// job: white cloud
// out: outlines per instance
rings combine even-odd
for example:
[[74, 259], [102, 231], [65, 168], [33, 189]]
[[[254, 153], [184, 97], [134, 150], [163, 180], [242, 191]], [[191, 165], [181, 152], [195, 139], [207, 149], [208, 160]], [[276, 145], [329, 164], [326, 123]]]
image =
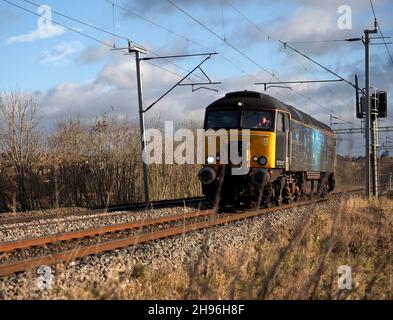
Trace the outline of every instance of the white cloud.
[[[94, 80], [82, 83], [62, 83], [42, 95], [42, 101], [44, 117], [44, 127], [48, 128], [53, 122], [73, 114], [78, 114], [84, 119], [92, 119], [104, 112], [111, 112], [113, 107], [114, 112], [120, 116], [128, 116], [130, 120], [137, 120], [138, 114], [138, 104], [136, 82], [135, 63], [128, 57], [116, 57], [99, 72]], [[169, 119], [183, 121], [188, 118], [196, 118], [200, 120], [203, 118], [203, 110], [209, 103], [223, 95], [201, 90], [195, 93], [191, 93], [191, 89], [187, 87], [178, 87], [151, 110], [147, 114], [147, 120], [159, 114], [161, 119]], [[144, 62], [142, 69], [145, 107], [148, 106], [180, 79], [169, 73], [163, 73], [161, 69], [156, 68]], [[171, 65], [164, 66], [172, 71], [176, 71]]]
[[22, 43], [27, 42], [32, 42], [37, 40], [53, 38], [54, 37], [59, 36], [65, 33], [65, 28], [60, 26], [54, 25], [49, 25], [44, 28], [38, 28], [27, 34], [12, 37], [6, 40], [6, 44]]
[[92, 64], [100, 61], [105, 58], [109, 56], [110, 52], [107, 46], [102, 45], [98, 47], [94, 45], [92, 45], [85, 48], [78, 58], [77, 61], [83, 64]]
[[61, 43], [56, 46], [51, 50], [45, 50], [41, 55], [39, 58], [40, 62], [44, 64], [63, 64], [67, 62], [67, 57], [83, 49], [83, 44], [78, 41], [71, 41], [73, 42], [65, 43]]

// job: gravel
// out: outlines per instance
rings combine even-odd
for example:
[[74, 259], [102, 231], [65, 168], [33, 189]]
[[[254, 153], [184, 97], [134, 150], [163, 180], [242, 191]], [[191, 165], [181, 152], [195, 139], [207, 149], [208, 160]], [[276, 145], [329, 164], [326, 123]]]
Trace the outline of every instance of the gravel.
[[111, 213], [82, 216], [71, 216], [66, 218], [52, 219], [49, 225], [47, 220], [40, 220], [28, 223], [8, 224], [10, 225], [0, 227], [0, 242], [14, 241], [29, 238], [42, 236], [87, 229], [116, 224], [126, 223], [144, 219], [155, 218], [163, 216], [186, 213], [195, 210], [195, 209], [188, 207], [173, 207], [175, 208], [170, 208], [150, 210], [146, 210], [127, 212], [111, 212]]
[[[73, 250], [78, 247], [95, 245], [99, 243], [106, 242], [138, 236], [140, 234], [160, 231], [184, 225], [184, 219], [179, 220], [162, 224], [148, 226], [138, 229], [133, 229], [103, 234], [96, 236], [80, 238], [54, 243], [49, 243], [44, 246], [37, 246], [19, 250], [15, 250], [11, 252], [0, 254], [0, 265], [9, 261], [15, 261], [24, 260], [41, 256], [69, 250]], [[189, 224], [199, 222], [208, 222], [210, 217], [202, 216], [200, 217], [187, 218], [186, 223]]]
[[[146, 266], [153, 269], [159, 268], [164, 265], [169, 265], [175, 268], [180, 265], [191, 266], [197, 259], [207, 235], [207, 254], [211, 255], [219, 253], [227, 249], [238, 249], [250, 241], [261, 239], [262, 235], [273, 235], [284, 226], [289, 226], [299, 221], [304, 214], [310, 211], [310, 205], [296, 208], [269, 213], [258, 217], [240, 221], [226, 225], [213, 227], [206, 230], [196, 231], [179, 236], [142, 244], [124, 249], [117, 250], [96, 256], [87, 257], [70, 263], [65, 266], [61, 276], [82, 283], [92, 277], [102, 280], [106, 279], [109, 273], [114, 269], [131, 270], [134, 265], [141, 263]], [[26, 297], [26, 289], [23, 284], [27, 282], [34, 287], [38, 275], [34, 273], [21, 273], [13, 276], [0, 278], [0, 298], [10, 299], [29, 298], [35, 298], [45, 296], [37, 288], [28, 291], [30, 295]], [[330, 207], [336, 205], [336, 199], [317, 205], [318, 210], [324, 211]], [[160, 214], [169, 213], [163, 209]]]
[[59, 215], [67, 214], [71, 214], [78, 213], [86, 211], [86, 209], [84, 208], [78, 207], [75, 207], [71, 208], [64, 208], [45, 210], [28, 211], [24, 212], [14, 212], [0, 213], [0, 219], [17, 218], [27, 217], [44, 216], [48, 216], [52, 215], [55, 217]]

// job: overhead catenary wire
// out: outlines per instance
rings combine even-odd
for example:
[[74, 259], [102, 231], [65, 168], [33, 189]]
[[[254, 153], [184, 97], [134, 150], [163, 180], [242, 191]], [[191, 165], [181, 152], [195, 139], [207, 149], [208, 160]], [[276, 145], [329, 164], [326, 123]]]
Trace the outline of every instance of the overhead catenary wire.
[[[58, 14], [78, 22], [83, 23], [83, 24], [101, 31], [123, 39], [128, 39], [120, 35], [118, 35], [113, 32], [112, 33], [82, 21], [78, 19], [72, 18], [66, 15], [60, 13], [56, 11], [52, 11]], [[108, 47], [113, 47], [105, 42], [84, 33], [76, 29], [72, 28], [60, 23], [53, 21], [53, 23], [57, 24], [65, 28], [99, 42]], [[292, 90], [292, 91], [313, 103], [327, 109], [327, 108], [318, 103], [314, 101], [309, 97], [301, 93]], [[10, 2], [11, 1], [3, 0], [6, 2], [38, 16], [38, 14], [27, 9]], [[254, 76], [246, 72], [240, 68], [240, 70], [256, 80], [258, 80]], [[172, 62], [168, 61], [170, 63], [186, 71], [186, 69]], [[230, 59], [223, 58], [233, 65], [236, 66]], [[267, 70], [258, 64], [256, 64], [266, 72], [270, 74]], [[173, 72], [168, 70], [164, 68], [160, 68], [168, 72], [173, 73]], [[159, 55], [150, 49], [149, 51], [156, 55]], [[229, 91], [221, 86], [220, 88], [225, 91]], [[28, 0], [23, 1], [35, 4]], [[224, 43], [228, 43], [226, 39], [224, 39]], [[108, 2], [113, 3], [112, 1], [106, 0]], [[279, 80], [276, 76], [275, 78]], [[180, 77], [180, 75], [176, 75]], [[153, 65], [156, 66], [158, 65]]]
[[[115, 34], [115, 7], [113, 4], [112, 9], [112, 20], [113, 34], [114, 34]], [[116, 48], [116, 37], [113, 35], [113, 47]]]
[[[276, 39], [269, 34], [264, 30], [256, 23], [252, 20], [245, 14], [235, 6], [228, 0], [224, 0], [230, 7], [247, 21], [252, 25], [261, 33], [269, 39], [267, 40], [273, 40], [275, 41], [282, 47], [283, 42], [278, 39]], [[314, 79], [318, 80], [318, 78], [314, 75], [303, 65], [305, 69]], [[328, 87], [326, 85], [322, 84], [331, 94], [332, 90]], [[332, 110], [331, 108], [323, 107], [329, 111], [333, 111]], [[353, 41], [353, 39], [346, 39], [346, 41], [351, 40], [349, 41]], [[291, 53], [292, 56], [292, 54], [290, 50], [287, 51]], [[296, 59], [296, 54], [295, 57]]]
[[[199, 46], [204, 49], [211, 50], [211, 48], [209, 48], [199, 42], [192, 39], [188, 37], [182, 35], [156, 22], [149, 19], [134, 11], [119, 4], [113, 0], [104, 0], [107, 2], [113, 4], [125, 12], [131, 14], [136, 17], [147, 22], [180, 38], [188, 42], [193, 43]], [[252, 74], [246, 71], [233, 61], [221, 52], [220, 53], [219, 58], [226, 61], [229, 64], [240, 71], [242, 75], [244, 74], [255, 81], [261, 81]], [[223, 90], [228, 92], [230, 91], [226, 89], [219, 86]]]
[[315, 60], [291, 46], [285, 42], [279, 40], [284, 46], [289, 48], [300, 55], [307, 59], [316, 64], [325, 70], [334, 75], [338, 78], [350, 85], [354, 88], [357, 89], [359, 89], [356, 85], [349, 81], [344, 78], [335, 72], [331, 70]]
[[[114, 33], [108, 32], [107, 30], [103, 29], [82, 21], [78, 19], [73, 18], [67, 15], [60, 13], [56, 11], [52, 10], [52, 12], [76, 22], [80, 23], [93, 28], [97, 30], [114, 36], [128, 41], [127, 37]], [[117, 7], [130, 13], [137, 15], [137, 14], [121, 6], [114, 2], [109, 0], [104, 0], [111, 4], [113, 8]], [[168, 59], [164, 59], [167, 63], [171, 64], [180, 69], [186, 72], [190, 70]], [[159, 68], [169, 73], [174, 74], [174, 72], [167, 69], [163, 67], [159, 67], [157, 64], [149, 63], [151, 65]], [[150, 48], [145, 49], [150, 52], [156, 56], [160, 56], [160, 54]], [[224, 91], [229, 92], [229, 90], [220, 85], [214, 85], [218, 88]], [[196, 42], [183, 36], [183, 38], [190, 42], [193, 42], [197, 44]], [[199, 79], [204, 79], [202, 76], [196, 75], [192, 75]], [[138, 46], [143, 47], [143, 45], [133, 41], [132, 42]], [[152, 21], [148, 20], [148, 22], [152, 23], [158, 26], [159, 25]], [[22, 0], [24, 1], [32, 3], [30, 0]], [[179, 78], [183, 77], [180, 75], [175, 73]], [[138, 15], [139, 18], [143, 18], [142, 16]], [[170, 31], [169, 29], [166, 31]], [[203, 47], [206, 48], [208, 47]]]
[[204, 49], [209, 50], [211, 50], [210, 49], [191, 39], [186, 36], [176, 32], [171, 29], [159, 24], [156, 22], [143, 16], [128, 8], [122, 5], [121, 5], [117, 2], [110, 0], [105, 0], [105, 1], [129, 14], [130, 14], [153, 25], [184, 40], [188, 41], [197, 45]]
[[[115, 33], [114, 31], [112, 32], [106, 30], [102, 28], [98, 27], [94, 25], [72, 17], [63, 13], [51, 9], [51, 11], [57, 15], [58, 15], [70, 20], [81, 24], [97, 30], [112, 36], [115, 37], [120, 38], [127, 41], [130, 39], [128, 38], [123, 36]], [[35, 7], [40, 7], [41, 5], [29, 0], [21, 0], [32, 5], [37, 6]], [[114, 16], [113, 14], [113, 18], [114, 20]], [[36, 15], [40, 16], [37, 14], [36, 14]]]
[[179, 6], [171, 0], [167, 0], [168, 2], [176, 8], [195, 22], [208, 31], [214, 35], [219, 39], [225, 43], [245, 58], [257, 66], [265, 72], [271, 75], [271, 73], [265, 68], [255, 61], [255, 60], [248, 56], [241, 50], [237, 48], [217, 33], [215, 31], [208, 27], [193, 16]]
[[[383, 42], [387, 51], [388, 54], [393, 65], [393, 58], [390, 52], [389, 47], [388, 47], [382, 32], [382, 30], [378, 22], [377, 26], [383, 40]], [[374, 6], [372, 0], [370, 0], [370, 3], [375, 20], [377, 20], [377, 18]]]
[[[204, 24], [196, 18], [171, 0], [166, 0], [174, 7], [192, 20], [211, 33], [230, 47], [246, 59], [255, 65], [263, 71], [277, 80], [282, 81], [278, 77], [273, 74], [264, 67], [262, 66], [252, 58], [239, 49], [227, 40], [226, 40], [216, 32]], [[327, 110], [331, 111], [330, 109], [320, 104], [304, 94], [297, 91], [292, 88], [288, 88], [293, 92], [311, 102]]]
[[226, 38], [226, 30], [225, 23], [224, 8], [223, 0], [217, 0], [220, 1], [221, 9], [221, 16], [222, 20], [223, 34], [225, 40]]
[[[70, 16], [60, 12], [52, 9], [52, 12], [58, 15], [73, 21], [89, 27], [115, 37], [128, 41], [129, 39], [126, 37], [115, 33], [114, 31], [110, 32], [104, 29], [83, 21], [79, 19], [74, 18]], [[116, 6], [128, 12], [138, 16], [140, 18], [146, 20], [151, 23], [155, 25], [173, 33], [174, 32], [154, 22], [149, 20], [122, 6], [114, 2], [109, 0], [104, 0], [113, 5], [113, 9]], [[81, 32], [73, 28], [68, 27], [62, 24], [52, 20], [52, 22], [72, 31], [76, 32], [87, 37], [91, 39], [99, 42], [109, 47], [114, 47], [107, 43], [98, 39]], [[8, 1], [4, 0], [4, 1], [16, 6], [35, 15], [40, 16], [40, 15], [34, 12], [22, 7]], [[171, 61], [165, 60], [186, 72], [189, 70]], [[35, 6], [39, 8], [40, 5], [32, 1], [28, 0], [22, 0], [25, 2]], [[202, 45], [190, 39], [179, 34], [177, 35], [191, 42]], [[146, 49], [158, 57], [160, 55], [152, 50]], [[228, 92], [230, 91], [221, 86], [216, 86], [223, 90]], [[137, 45], [142, 47], [144, 46], [134, 41], [132, 42]], [[230, 61], [231, 65], [236, 65], [229, 60], [230, 59], [224, 58], [226, 61]], [[160, 68], [168, 72], [173, 73], [168, 70], [164, 68]], [[113, 12], [113, 28], [114, 26], [114, 10]], [[155, 64], [150, 64], [156, 67], [158, 66]], [[226, 42], [225, 37], [222, 41]], [[203, 77], [196, 76], [200, 79]], [[254, 76], [253, 79], [257, 80]], [[225, 0], [227, 3], [229, 1]], [[240, 70], [243, 72], [245, 70]], [[180, 75], [177, 76], [181, 77]]]
[[[130, 14], [155, 26], [171, 34], [175, 35], [175, 36], [184, 40], [187, 42], [187, 46], [191, 43], [192, 43], [206, 50], [211, 51], [211, 48], [209, 48], [199, 42], [192, 39], [186, 36], [176, 32], [171, 29], [164, 26], [152, 20], [147, 18], [136, 12], [112, 0], [104, 0], [107, 2], [129, 14]], [[221, 54], [220, 53], [220, 57], [235, 67], [239, 69], [238, 66], [229, 59]], [[226, 89], [221, 86], [216, 86], [223, 90], [228, 92], [230, 91]], [[188, 71], [189, 70], [183, 68], [178, 65], [175, 64], [178, 67], [184, 70], [184, 71]], [[175, 63], [172, 62], [168, 62], [173, 64]], [[201, 79], [203, 78], [201, 77], [197, 77]], [[240, 69], [241, 71], [245, 71], [241, 69]], [[150, 52], [154, 53], [150, 50]]]
[[[97, 38], [87, 34], [77, 29], [68, 26], [53, 19], [45, 18], [50, 22], [56, 25], [58, 25], [68, 30], [76, 33], [83, 36], [95, 41], [113, 50], [113, 45], [110, 44]], [[93, 28], [102, 32], [113, 35], [113, 33], [101, 28], [92, 25], [81, 20], [77, 19], [71, 17], [56, 11], [52, 10], [53, 13], [60, 15], [66, 18], [71, 20]], [[41, 15], [37, 13], [10, 1], [6, 0], [1, 0], [11, 5], [24, 11], [34, 15], [40, 17]], [[158, 68], [166, 72], [176, 76], [181, 79], [183, 76], [177, 73], [166, 68], [153, 63], [147, 61], [148, 64], [156, 68]], [[217, 86], [224, 91], [228, 92], [230, 91], [221, 86]], [[125, 37], [116, 34], [114, 35], [118, 37], [124, 39], [129, 40]], [[167, 61], [172, 64], [178, 67], [183, 69], [183, 68], [170, 61]], [[30, 2], [33, 5], [38, 5], [28, 0], [22, 0], [26, 2]], [[147, 49], [149, 51], [155, 55], [159, 55], [151, 50]], [[143, 47], [143, 46], [133, 41], [133, 43], [139, 46]], [[128, 52], [121, 50], [125, 55]], [[201, 79], [205, 79], [200, 76], [195, 76]], [[187, 71], [186, 69], [183, 70]]]
[[[282, 47], [280, 42], [273, 37], [265, 31], [256, 23], [252, 20], [240, 10], [235, 6], [228, 0], [222, 0], [224, 1], [236, 12], [253, 26], [261, 33], [266, 36], [267, 40], [268, 39], [270, 55], [272, 55], [271, 50], [270, 41], [273, 40], [275, 41]], [[274, 70], [272, 72], [274, 75]], [[271, 59], [272, 61], [272, 56]]]
[[[296, 49], [288, 45], [289, 42], [285, 42], [279, 39], [275, 39], [277, 41], [286, 47], [284, 48], [288, 47], [298, 54], [299, 54], [318, 66], [331, 73], [337, 77], [344, 80], [344, 81], [352, 86], [354, 86], [354, 84], [349, 81], [346, 80], [342, 77], [333, 71], [312, 59], [308, 57], [308, 56]], [[274, 40], [274, 38], [261, 28], [253, 21], [249, 18], [241, 11], [237, 8], [228, 0], [223, 0], [227, 3], [237, 12], [244, 17], [247, 21], [253, 25], [262, 33], [267, 37], [269, 37]], [[352, 41], [359, 40], [356, 38], [351, 38], [349, 39], [345, 39], [345, 41]], [[169, 1], [171, 0], [166, 0]]]
[[272, 72], [273, 75], [275, 72], [275, 68], [273, 66], [272, 48], [271, 47], [271, 39], [272, 38], [268, 37], [268, 41], [269, 51], [270, 60]]
[[[52, 12], [58, 15], [70, 20], [81, 24], [115, 37], [128, 41], [130, 39], [126, 37], [115, 33], [116, 32], [110, 32], [104, 29], [83, 21], [79, 19], [74, 18], [70, 16], [60, 12], [52, 9]], [[25, 2], [33, 5], [37, 7], [41, 6], [40, 5], [29, 0], [22, 0]], [[109, 47], [109, 46], [114, 47], [97, 39], [84, 34], [84, 35], [89, 37], [104, 44]], [[58, 24], [68, 29], [70, 29], [70, 28], [55, 21], [51, 20], [53, 23]], [[169, 62], [173, 64], [177, 67], [184, 70], [185, 71], [189, 71], [172, 62]], [[149, 51], [153, 54], [157, 56], [160, 55], [152, 50], [148, 49], [146, 49]], [[133, 42], [133, 43], [141, 47], [145, 47], [144, 46], [134, 41]], [[26, 9], [23, 10], [25, 10], [35, 14], [35, 15], [39, 16], [39, 14], [38, 14]], [[112, 3], [114, 8], [114, 3], [107, 0], [108, 2]], [[72, 28], [71, 27], [72, 31], [73, 31], [77, 30]], [[150, 65], [157, 66], [156, 64], [152, 64]], [[167, 69], [161, 68], [162, 70], [166, 70]], [[113, 18], [114, 20], [114, 15]]]
[[[176, 32], [175, 31], [156, 22], [124, 6], [113, 0], [104, 0], [113, 5], [127, 13], [128, 13], [157, 27], [175, 36], [184, 40], [188, 43], [192, 43], [206, 50], [211, 51], [212, 48], [209, 48], [199, 42], [192, 39], [191, 38]], [[255, 80], [259, 80], [241, 68], [235, 63], [224, 55], [220, 53], [219, 57], [226, 61], [234, 67], [243, 72]], [[223, 90], [229, 92], [227, 89]], [[183, 69], [187, 72], [188, 70]]]
[[[176, 32], [171, 29], [164, 26], [156, 22], [149, 19], [134, 11], [119, 4], [113, 0], [104, 0], [107, 2], [114, 5], [125, 12], [130, 14], [155, 26], [161, 29], [170, 33], [179, 38], [195, 44], [206, 50], [211, 51], [212, 48], [209, 48], [199, 42], [192, 39]], [[246, 71], [242, 68], [236, 63], [222, 53], [220, 52], [219, 58], [224, 60], [242, 73], [246, 74], [249, 77], [255, 81], [261, 81], [250, 73]], [[226, 88], [225, 91], [229, 91]]]
[[[156, 26], [183, 39], [183, 40], [187, 41], [187, 48], [190, 42], [191, 42], [200, 46], [205, 49], [209, 50], [208, 48], [191, 39], [187, 38], [187, 37], [177, 33], [170, 29], [160, 25], [157, 23], [140, 15], [137, 13], [121, 5], [116, 2], [109, 0], [105, 0], [106, 2], [110, 4], [114, 7], [116, 7], [124, 11], [137, 17], [138, 18], [148, 22], [149, 23]], [[163, 59], [167, 62], [186, 72], [189, 72], [189, 69], [181, 66], [178, 64], [168, 59]], [[229, 92], [229, 90], [224, 87], [220, 85], [214, 85], [218, 88], [224, 91]], [[160, 54], [156, 52], [151, 49], [147, 49], [147, 51], [151, 52], [152, 54], [156, 56], [160, 56]], [[204, 78], [203, 77], [198, 75], [193, 75], [197, 78], [203, 80]], [[166, 70], [170, 73], [174, 73], [164, 68], [160, 69]], [[159, 65], [150, 63], [152, 65], [158, 67], [158, 66]], [[177, 74], [178, 78], [182, 78], [182, 76]]]
[[[68, 30], [72, 31], [90, 39], [100, 43], [108, 47], [112, 48], [112, 45], [109, 44], [105, 42], [87, 34], [83, 32], [73, 28], [65, 25], [52, 19], [47, 18], [47, 20]], [[1, 0], [9, 4], [36, 16], [40, 17], [41, 15], [35, 12], [7, 0]]]
[[[236, 47], [225, 39], [224, 39], [218, 34], [215, 31], [208, 27], [193, 16], [173, 2], [172, 0], [167, 0], [167, 1], [180, 11], [198, 24], [205, 29], [214, 35], [219, 39], [225, 43], [245, 58], [258, 67], [266, 73], [268, 74], [279, 81], [281, 81], [280, 79], [258, 63], [253, 59], [247, 55], [241, 50]], [[288, 88], [292, 91], [298, 95], [311, 102], [327, 110], [331, 111], [330, 109], [315, 101], [309, 97], [304, 94], [297, 91], [291, 88]]]

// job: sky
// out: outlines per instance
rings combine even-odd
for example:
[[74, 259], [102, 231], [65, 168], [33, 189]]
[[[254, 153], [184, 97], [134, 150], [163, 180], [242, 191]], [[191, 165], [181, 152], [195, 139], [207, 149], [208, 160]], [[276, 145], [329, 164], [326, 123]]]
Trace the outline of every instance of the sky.
[[[104, 113], [114, 112], [122, 117], [137, 121], [138, 113], [135, 58], [113, 48], [127, 47], [127, 39], [147, 49], [146, 57], [216, 52], [201, 68], [213, 82], [221, 82], [220, 86], [208, 86], [211, 90], [201, 89], [193, 92], [190, 86], [178, 87], [146, 114], [146, 119], [174, 120], [179, 123], [190, 120], [200, 120], [207, 105], [231, 91], [244, 90], [265, 91], [257, 82], [332, 79], [336, 77], [280, 44], [280, 39], [352, 82], [357, 73], [364, 88], [364, 45], [360, 42], [314, 42], [328, 40], [336, 40], [363, 36], [364, 30], [373, 28], [374, 17], [369, 0], [278, 0], [274, 1], [260, 0], [110, 0], [46, 0], [42, 2], [19, 0], [0, 0], [0, 89], [7, 91], [17, 88], [34, 92], [42, 104], [42, 130], [52, 130], [56, 121], [77, 115], [89, 122]], [[269, 88], [266, 93], [307, 113], [329, 125], [330, 114], [348, 121], [351, 125], [334, 125], [334, 128], [351, 126], [360, 127], [360, 121], [355, 116], [355, 91], [349, 84], [338, 83], [294, 84], [287, 88]], [[202, 61], [204, 57], [162, 59], [142, 62], [144, 105], [148, 106]], [[393, 64], [384, 45], [372, 45], [371, 50], [371, 86], [388, 92], [389, 108], [393, 99]], [[393, 36], [393, 0], [373, 0], [375, 11], [384, 36]], [[346, 135], [339, 138], [339, 154], [362, 155], [364, 142], [361, 135]], [[347, 29], [339, 28], [338, 21], [344, 13], [338, 9], [343, 5], [349, 5], [352, 25], [346, 25]], [[207, 81], [202, 72], [198, 70], [183, 83]], [[389, 118], [381, 121], [380, 126], [393, 125], [393, 113], [389, 111]], [[101, 30], [80, 23], [75, 20], [82, 21]], [[388, 45], [391, 54], [393, 54], [393, 45]], [[381, 143], [386, 136], [381, 134]], [[113, 37], [112, 32], [121, 37]], [[377, 38], [374, 43], [381, 43]]]

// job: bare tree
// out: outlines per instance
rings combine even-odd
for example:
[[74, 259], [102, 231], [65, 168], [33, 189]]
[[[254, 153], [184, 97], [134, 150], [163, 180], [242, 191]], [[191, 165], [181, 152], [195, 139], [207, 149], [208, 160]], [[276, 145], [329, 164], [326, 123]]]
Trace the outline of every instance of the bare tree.
[[27, 193], [28, 175], [31, 169], [31, 165], [37, 153], [37, 148], [39, 139], [38, 134], [39, 112], [40, 106], [36, 96], [29, 92], [23, 92], [17, 89], [9, 92], [4, 92], [0, 94], [0, 150], [5, 155], [15, 171], [15, 176], [17, 188], [17, 197], [19, 201], [21, 210], [29, 210], [32, 206], [32, 202]]

